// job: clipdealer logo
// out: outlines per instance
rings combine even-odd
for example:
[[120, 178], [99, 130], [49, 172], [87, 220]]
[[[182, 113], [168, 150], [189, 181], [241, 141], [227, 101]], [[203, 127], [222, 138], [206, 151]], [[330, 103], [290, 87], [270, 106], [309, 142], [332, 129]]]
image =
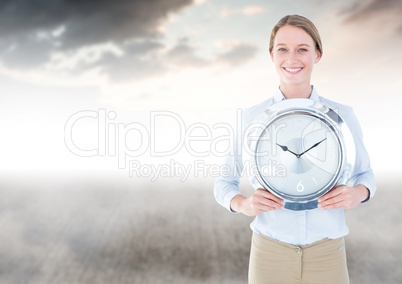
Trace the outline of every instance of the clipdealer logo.
[[[243, 143], [243, 137], [256, 138], [251, 135], [256, 129], [261, 128], [262, 124], [253, 124], [242, 130], [242, 116], [241, 109], [237, 109], [235, 125], [223, 122], [215, 123], [212, 127], [200, 122], [187, 125], [181, 116], [171, 111], [153, 111], [149, 113], [149, 119], [147, 124], [136, 121], [132, 122], [118, 122], [116, 112], [103, 109], [96, 110], [85, 110], [76, 112], [67, 119], [64, 130], [64, 141], [67, 148], [72, 154], [81, 157], [116, 157], [119, 170], [128, 168], [130, 177], [138, 177], [149, 178], [153, 181], [160, 177], [178, 177], [182, 182], [191, 175], [195, 177], [211, 177], [230, 176], [245, 173], [254, 175], [256, 170], [248, 161], [240, 166], [239, 161], [234, 161], [232, 167], [226, 164], [207, 164], [204, 158], [212, 156], [218, 158], [241, 155], [242, 151], [251, 153], [248, 142]], [[84, 143], [74, 135], [75, 131], [83, 133], [83, 122], [90, 123], [90, 129], [95, 129], [96, 137], [90, 140], [97, 142], [90, 145]], [[284, 174], [283, 166], [268, 162], [268, 168], [262, 169], [271, 175], [280, 175]], [[176, 154], [184, 150], [194, 159], [192, 164], [179, 163], [174, 159]], [[170, 157], [169, 162], [164, 164], [156, 163], [144, 163], [141, 158], [146, 157]], [[168, 135], [174, 137], [164, 137], [163, 132], [167, 120], [175, 126], [175, 135]], [[238, 172], [242, 166], [243, 173]], [[169, 139], [171, 143], [164, 143]], [[165, 144], [169, 144], [168, 149]]]
[[[118, 122], [116, 112], [100, 109], [96, 110], [84, 110], [76, 112], [67, 119], [64, 129], [64, 141], [68, 150], [75, 155], [82, 157], [116, 157], [118, 168], [123, 169], [129, 168], [130, 176], [151, 176], [166, 176], [189, 175], [189, 166], [177, 163], [174, 159], [174, 155], [184, 150], [192, 157], [203, 158], [210, 156], [221, 157], [228, 155], [234, 155], [233, 150], [237, 148], [232, 145], [237, 131], [230, 124], [221, 122], [210, 126], [200, 122], [187, 125], [181, 116], [171, 111], [153, 111], [149, 113], [149, 123], [145, 124], [136, 121], [128, 122]], [[74, 132], [83, 129], [82, 122], [90, 122], [91, 129], [96, 128], [96, 142], [89, 146], [78, 139]], [[154, 157], [172, 157], [169, 163], [160, 165], [141, 163], [141, 156]], [[168, 120], [170, 125], [174, 125], [176, 136], [163, 138], [164, 124]], [[199, 173], [205, 172], [205, 167], [216, 170], [216, 165], [209, 165], [200, 160], [192, 166]], [[164, 143], [163, 139], [170, 140], [170, 143]], [[237, 114], [241, 120], [241, 110]], [[166, 149], [166, 144], [170, 145]]]

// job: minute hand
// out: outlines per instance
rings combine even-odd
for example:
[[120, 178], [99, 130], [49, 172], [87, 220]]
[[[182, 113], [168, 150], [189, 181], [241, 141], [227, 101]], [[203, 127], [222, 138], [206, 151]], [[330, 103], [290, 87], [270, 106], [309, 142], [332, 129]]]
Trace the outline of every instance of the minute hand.
[[324, 139], [318, 142], [311, 147], [300, 154], [298, 156], [299, 158], [304, 154], [310, 150], [316, 147], [321, 143], [327, 139], [327, 138]]

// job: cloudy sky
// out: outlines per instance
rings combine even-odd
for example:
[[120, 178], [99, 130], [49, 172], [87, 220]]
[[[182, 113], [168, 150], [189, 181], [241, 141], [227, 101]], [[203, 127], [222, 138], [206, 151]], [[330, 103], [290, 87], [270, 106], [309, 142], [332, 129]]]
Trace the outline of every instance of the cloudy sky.
[[[69, 172], [75, 170], [101, 169], [107, 171], [122, 171], [128, 176], [127, 165], [132, 160], [153, 164], [181, 161], [196, 153], [207, 153], [211, 148], [211, 141], [223, 134], [215, 125], [236, 121], [236, 109], [253, 105], [271, 96], [279, 82], [268, 53], [268, 42], [271, 29], [280, 18], [288, 14], [301, 14], [311, 19], [321, 32], [324, 48], [323, 58], [315, 68], [312, 81], [320, 95], [352, 106], [361, 122], [374, 169], [379, 172], [399, 171], [397, 160], [402, 154], [396, 153], [398, 133], [402, 130], [402, 115], [399, 109], [402, 102], [402, 84], [400, 67], [402, 55], [402, 4], [399, 0], [312, 1], [169, 0], [71, 1], [2, 1], [0, 9], [0, 168], [2, 172], [27, 173]], [[211, 130], [209, 141], [186, 141], [185, 136], [208, 136], [207, 128]], [[212, 161], [214, 155], [210, 152], [196, 158]], [[153, 157], [152, 149], [156, 152], [171, 152], [163, 157]], [[127, 158], [125, 154], [137, 155]]]

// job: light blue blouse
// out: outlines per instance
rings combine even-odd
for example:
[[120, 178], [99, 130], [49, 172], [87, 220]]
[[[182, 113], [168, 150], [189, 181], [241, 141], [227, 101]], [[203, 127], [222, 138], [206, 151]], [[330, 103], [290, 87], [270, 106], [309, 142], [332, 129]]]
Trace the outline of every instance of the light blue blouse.
[[[307, 245], [326, 238], [334, 239], [347, 235], [349, 230], [345, 222], [344, 213], [344, 209], [322, 210], [318, 208], [306, 211], [275, 210], [257, 215], [250, 226], [253, 231], [279, 241], [295, 245]], [[370, 193], [370, 198], [374, 196], [376, 189], [375, 178], [371, 168], [368, 154], [363, 142], [363, 136], [360, 125], [353, 111], [350, 107], [337, 103], [319, 96], [313, 86], [310, 99], [320, 102], [327, 105], [338, 113], [347, 124], [353, 135], [356, 147], [356, 154], [355, 167], [351, 179], [353, 185], [361, 184], [368, 188]], [[225, 175], [217, 178], [215, 182], [214, 193], [217, 202], [232, 212], [230, 205], [232, 198], [240, 193], [239, 186], [239, 180], [243, 170], [242, 151], [238, 149], [234, 149], [233, 154], [226, 157], [224, 163], [225, 167], [230, 168], [230, 171], [225, 171]], [[261, 103], [242, 111], [242, 131], [253, 123], [259, 115], [273, 104], [285, 99], [279, 88], [275, 95], [271, 98]], [[252, 178], [251, 182], [257, 187], [262, 187]], [[235, 141], [232, 145], [242, 145]], [[239, 136], [243, 138], [243, 134]]]

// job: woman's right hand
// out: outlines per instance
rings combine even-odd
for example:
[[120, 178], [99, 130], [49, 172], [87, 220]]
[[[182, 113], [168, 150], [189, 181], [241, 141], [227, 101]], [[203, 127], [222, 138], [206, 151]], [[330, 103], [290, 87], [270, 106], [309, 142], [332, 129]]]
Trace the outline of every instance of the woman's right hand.
[[274, 195], [268, 191], [262, 188], [256, 190], [252, 195], [246, 198], [245, 196], [239, 194], [234, 197], [231, 202], [231, 210], [242, 213], [248, 216], [255, 216], [261, 213], [277, 209], [282, 209], [284, 208], [283, 204], [283, 200]]

